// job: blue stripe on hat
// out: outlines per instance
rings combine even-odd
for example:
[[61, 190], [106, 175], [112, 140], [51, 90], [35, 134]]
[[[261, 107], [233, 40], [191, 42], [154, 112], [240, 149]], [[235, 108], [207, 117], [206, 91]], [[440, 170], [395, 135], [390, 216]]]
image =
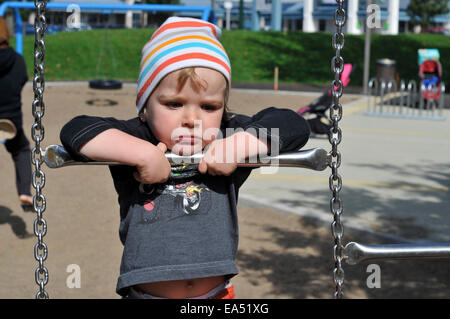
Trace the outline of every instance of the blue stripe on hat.
[[176, 46], [165, 50], [153, 59], [150, 64], [143, 69], [140, 73], [140, 77], [139, 78], [138, 83], [140, 83], [142, 79], [147, 73], [154, 65], [156, 63], [162, 58], [167, 55], [178, 50], [186, 49], [189, 48], [198, 47], [210, 50], [215, 52], [222, 56], [222, 57], [226, 59], [227, 63], [230, 64], [230, 62], [228, 58], [225, 53], [213, 46], [208, 44], [197, 42], [189, 42], [191, 43], [187, 43]]

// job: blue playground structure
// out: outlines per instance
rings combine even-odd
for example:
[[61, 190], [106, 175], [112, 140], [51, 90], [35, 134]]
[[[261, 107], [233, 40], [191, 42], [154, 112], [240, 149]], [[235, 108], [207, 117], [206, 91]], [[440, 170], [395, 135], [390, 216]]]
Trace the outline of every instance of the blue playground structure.
[[[121, 4], [107, 4], [85, 3], [77, 3], [81, 11], [82, 10], [99, 10], [105, 13], [110, 13], [114, 11], [126, 11], [131, 10], [135, 11], [168, 12], [201, 12], [202, 14], [201, 19], [215, 23], [215, 18], [214, 13], [211, 7], [201, 6], [168, 5], [156, 4], [135, 4], [131, 5]], [[16, 48], [16, 52], [23, 54], [23, 49], [22, 20], [18, 9], [24, 9], [35, 10], [35, 6], [34, 2], [7, 1], [0, 5], [0, 16], [4, 16], [6, 10], [10, 8], [14, 10], [15, 24]], [[59, 3], [49, 2], [46, 7], [47, 10], [65, 10], [74, 3]]]

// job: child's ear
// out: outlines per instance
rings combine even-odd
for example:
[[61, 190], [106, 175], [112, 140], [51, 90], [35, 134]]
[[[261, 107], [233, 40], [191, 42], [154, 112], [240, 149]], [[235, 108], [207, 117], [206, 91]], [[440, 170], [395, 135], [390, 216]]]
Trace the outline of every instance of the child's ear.
[[146, 121], [146, 111], [144, 107], [139, 114], [139, 118], [141, 122], [145, 123]]

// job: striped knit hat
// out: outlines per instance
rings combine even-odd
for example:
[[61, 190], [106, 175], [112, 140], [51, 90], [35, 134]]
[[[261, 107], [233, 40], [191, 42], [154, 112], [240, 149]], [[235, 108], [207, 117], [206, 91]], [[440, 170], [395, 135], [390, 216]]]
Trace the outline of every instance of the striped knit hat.
[[221, 34], [221, 29], [213, 24], [202, 20], [191, 18], [170, 17], [155, 31], [150, 40], [143, 48], [138, 82], [136, 106], [138, 114], [153, 91], [160, 81], [168, 74], [177, 70], [189, 67], [207, 67], [218, 71], [222, 73], [230, 85], [231, 81], [231, 69], [230, 62], [224, 48], [219, 41]]

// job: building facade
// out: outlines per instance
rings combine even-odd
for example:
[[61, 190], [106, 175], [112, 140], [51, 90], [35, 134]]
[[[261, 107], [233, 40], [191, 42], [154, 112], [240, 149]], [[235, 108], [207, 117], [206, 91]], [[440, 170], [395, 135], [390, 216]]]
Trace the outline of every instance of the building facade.
[[[272, 30], [273, 1], [281, 1], [281, 8], [282, 30], [287, 31], [302, 30], [306, 32], [315, 32], [324, 31], [331, 32], [335, 30], [334, 20], [334, 13], [336, 6], [336, 0], [245, 0], [244, 5], [245, 28], [256, 30]], [[406, 10], [410, 0], [375, 0], [376, 5], [368, 12], [366, 0], [347, 0], [344, 5], [347, 15], [346, 32], [350, 34], [362, 34], [367, 26], [366, 20], [372, 21], [371, 27], [375, 33], [386, 34], [395, 34], [409, 32], [421, 32], [418, 28], [414, 29]], [[225, 15], [224, 2], [232, 2], [231, 17], [231, 28], [237, 28], [239, 20], [239, 0], [215, 0], [215, 9], [218, 25], [224, 25]], [[450, 30], [450, 14], [433, 17], [434, 25]], [[194, 0], [198, 5], [207, 5], [212, 0]], [[191, 4], [192, 0], [183, 0]]]
[[[336, 4], [335, 0], [244, 0], [243, 12], [244, 16], [244, 29], [263, 30], [318, 32], [322, 31], [331, 32], [336, 29], [333, 21]], [[347, 14], [346, 29], [347, 34], [363, 34], [369, 20], [372, 24], [373, 32], [383, 34], [395, 34], [407, 32], [420, 32], [419, 28], [414, 28], [406, 11], [410, 0], [377, 0], [374, 9], [368, 11], [366, 0], [347, 0], [344, 5]], [[76, 13], [81, 25], [87, 28], [106, 27], [124, 27], [128, 28], [149, 27], [156, 27], [152, 25], [151, 12], [133, 12], [129, 11], [117, 12], [107, 12], [93, 11], [77, 13], [73, 10], [47, 11], [47, 22], [52, 25], [65, 26], [70, 16]], [[213, 6], [217, 25], [223, 28], [238, 29], [240, 24], [240, 0], [180, 0], [180, 4], [192, 6]], [[69, 2], [73, 4], [82, 3], [127, 4], [143, 3], [137, 0], [52, 0], [50, 2]], [[433, 17], [434, 26], [450, 31], [450, 14]], [[199, 17], [199, 13], [185, 12], [179, 12], [178, 15]], [[34, 12], [30, 12], [28, 23], [34, 24]], [[226, 23], [229, 16], [229, 24]]]

